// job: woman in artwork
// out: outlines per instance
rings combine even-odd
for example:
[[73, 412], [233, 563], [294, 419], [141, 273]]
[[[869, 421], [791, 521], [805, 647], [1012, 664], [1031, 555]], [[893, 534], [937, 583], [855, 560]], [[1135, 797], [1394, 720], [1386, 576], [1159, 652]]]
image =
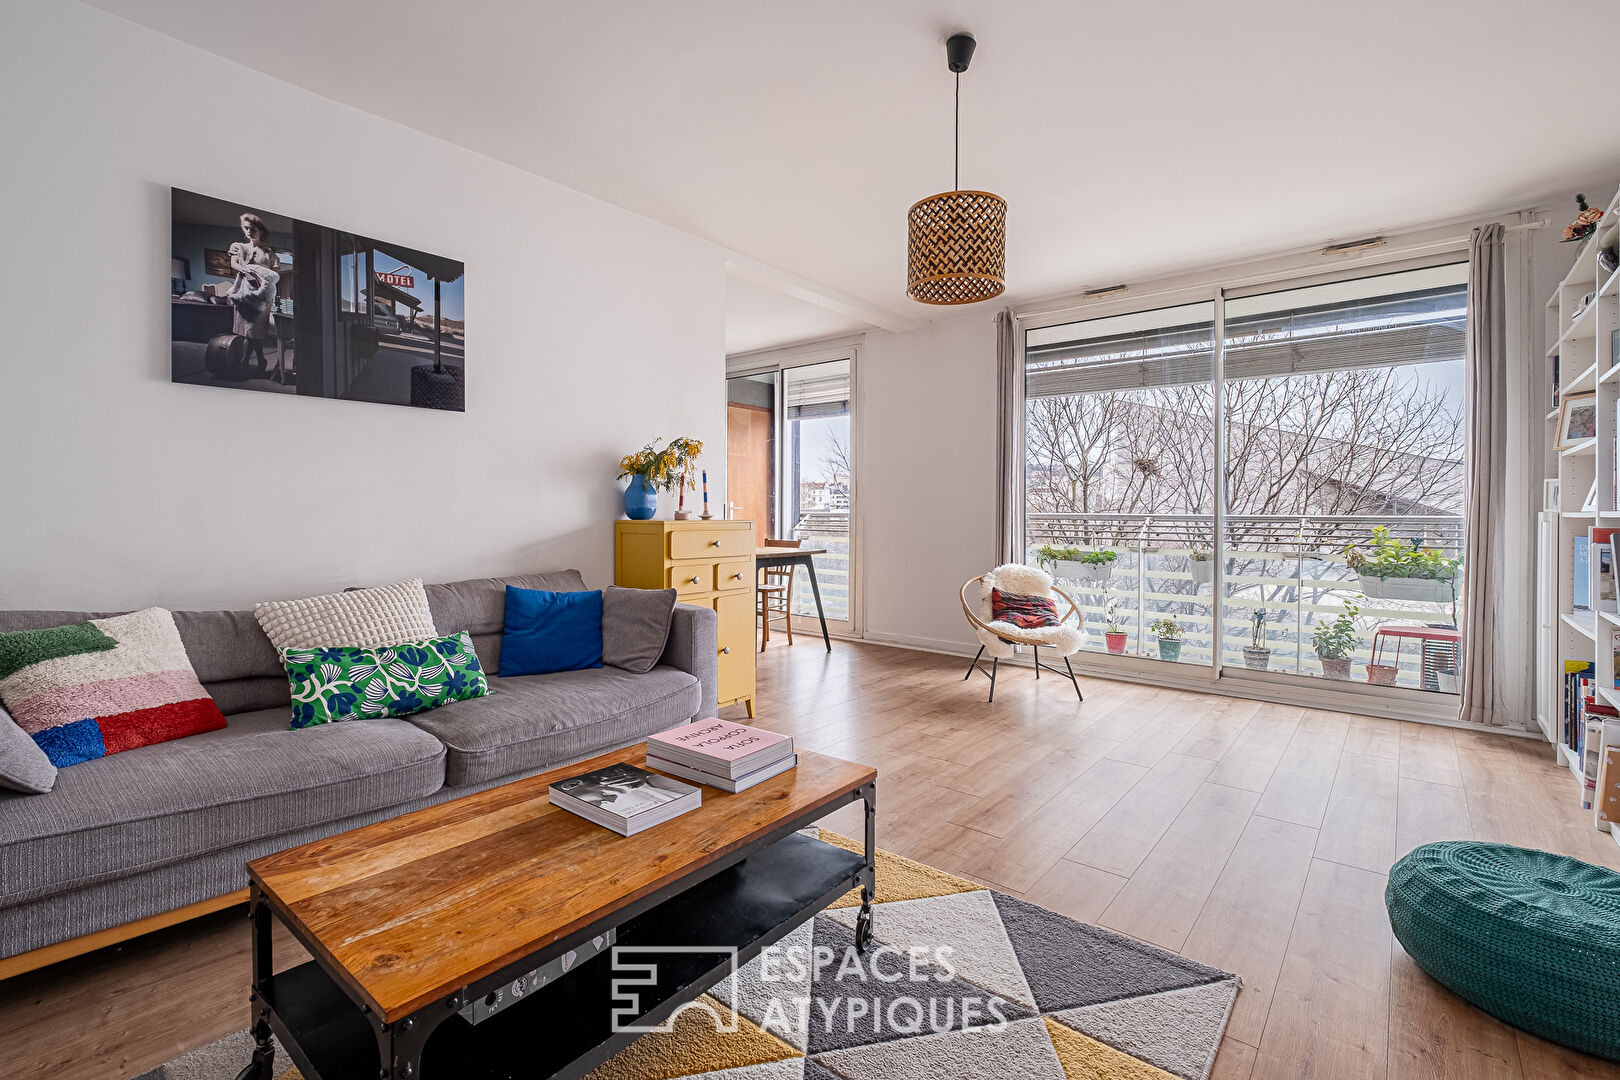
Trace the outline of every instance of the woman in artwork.
[[[248, 212], [241, 215], [239, 221], [244, 240], [232, 244], [229, 249], [230, 264], [238, 276], [227, 294], [234, 307], [233, 332], [246, 340], [249, 354], [256, 355], [260, 368], [268, 378], [271, 369], [264, 351], [264, 342], [271, 334], [272, 310], [276, 299], [279, 280], [279, 259], [270, 246], [269, 229], [257, 214]], [[278, 381], [286, 382], [279, 349], [275, 375]]]

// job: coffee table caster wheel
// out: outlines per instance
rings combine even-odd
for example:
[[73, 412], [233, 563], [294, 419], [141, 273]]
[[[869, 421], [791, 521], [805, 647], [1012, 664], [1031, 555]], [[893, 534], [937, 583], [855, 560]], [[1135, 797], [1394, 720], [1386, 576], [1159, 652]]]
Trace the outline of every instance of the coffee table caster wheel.
[[855, 944], [858, 952], [863, 953], [867, 952], [870, 947], [872, 939], [872, 913], [868, 910], [864, 910], [858, 915], [855, 927]]
[[236, 1080], [273, 1080], [273, 1061], [274, 1053], [273, 1049], [255, 1049], [251, 1063], [237, 1074]]

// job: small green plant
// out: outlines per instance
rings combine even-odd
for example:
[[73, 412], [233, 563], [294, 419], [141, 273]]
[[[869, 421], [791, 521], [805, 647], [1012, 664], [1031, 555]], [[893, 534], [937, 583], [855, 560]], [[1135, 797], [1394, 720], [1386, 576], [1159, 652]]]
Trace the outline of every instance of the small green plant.
[[1088, 565], [1108, 565], [1114, 563], [1118, 557], [1118, 553], [1112, 550], [1100, 549], [1102, 550], [1087, 551], [1080, 555], [1078, 561]]
[[1313, 646], [1319, 658], [1334, 660], [1349, 659], [1362, 642], [1356, 634], [1354, 621], [1360, 610], [1355, 603], [1347, 603], [1343, 612], [1330, 621], [1318, 622], [1312, 634]]
[[1123, 619], [1119, 616], [1115, 602], [1110, 600], [1105, 609], [1105, 629], [1107, 633], [1125, 633], [1125, 627]]
[[1420, 540], [1405, 540], [1392, 537], [1388, 526], [1378, 526], [1373, 529], [1366, 553], [1352, 544], [1344, 549], [1347, 565], [1357, 574], [1382, 580], [1393, 578], [1418, 578], [1445, 581], [1454, 581], [1463, 559], [1445, 556], [1440, 548], [1423, 545]]
[[1161, 617], [1150, 624], [1149, 628], [1160, 640], [1173, 641], [1181, 640], [1185, 631], [1184, 627], [1173, 619], [1166, 617]]
[[1043, 545], [1036, 549], [1037, 560], [1039, 565], [1054, 565], [1061, 561], [1078, 561], [1083, 553], [1079, 547], [1055, 547], [1051, 545]]
[[1212, 558], [1212, 552], [1208, 549], [1198, 546], [1194, 546], [1189, 553], [1189, 557], [1192, 562], [1198, 563], [1209, 562]]

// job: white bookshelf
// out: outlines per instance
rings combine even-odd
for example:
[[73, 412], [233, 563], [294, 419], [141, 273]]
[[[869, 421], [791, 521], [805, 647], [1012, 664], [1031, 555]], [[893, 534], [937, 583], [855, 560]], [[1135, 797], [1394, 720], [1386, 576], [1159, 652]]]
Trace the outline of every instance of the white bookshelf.
[[[1599, 267], [1598, 254], [1604, 238], [1620, 224], [1620, 196], [1617, 192], [1594, 234], [1576, 246], [1573, 266], [1547, 300], [1544, 324], [1545, 354], [1539, 386], [1545, 413], [1545, 460], [1552, 463], [1551, 477], [1559, 481], [1558, 506], [1546, 508], [1538, 518], [1537, 634], [1538, 648], [1537, 722], [1543, 734], [1557, 749], [1558, 760], [1573, 772], [1576, 784], [1571, 797], [1581, 799], [1581, 761], [1563, 742], [1563, 661], [1588, 661], [1594, 664], [1594, 678], [1599, 688], [1614, 686], [1614, 650], [1620, 647], [1620, 615], [1576, 610], [1572, 596], [1574, 539], [1594, 527], [1620, 529], [1620, 507], [1616, 487], [1617, 406], [1620, 402], [1620, 353], [1611, 348], [1611, 336], [1620, 329], [1620, 272], [1606, 273]], [[1557, 444], [1561, 405], [1566, 395], [1594, 392], [1597, 412], [1597, 437], [1561, 449]], [[1599, 696], [1620, 709], [1620, 690], [1599, 689]], [[1555, 357], [1558, 374], [1559, 407], [1551, 401]], [[1594, 824], [1611, 832], [1620, 844], [1620, 833], [1594, 817]], [[1595, 501], [1586, 500], [1596, 480]]]

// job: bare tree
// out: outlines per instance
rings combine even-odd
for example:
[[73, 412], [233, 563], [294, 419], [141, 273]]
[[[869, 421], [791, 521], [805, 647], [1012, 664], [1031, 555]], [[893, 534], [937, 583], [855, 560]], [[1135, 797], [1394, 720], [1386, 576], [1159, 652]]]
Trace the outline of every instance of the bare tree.
[[848, 479], [852, 474], [849, 447], [847, 441], [835, 433], [830, 436], [828, 449], [820, 456], [819, 463], [823, 479], [830, 484], [840, 476]]

